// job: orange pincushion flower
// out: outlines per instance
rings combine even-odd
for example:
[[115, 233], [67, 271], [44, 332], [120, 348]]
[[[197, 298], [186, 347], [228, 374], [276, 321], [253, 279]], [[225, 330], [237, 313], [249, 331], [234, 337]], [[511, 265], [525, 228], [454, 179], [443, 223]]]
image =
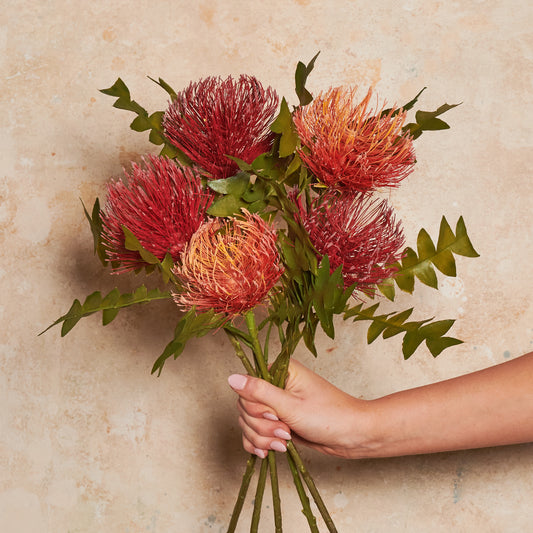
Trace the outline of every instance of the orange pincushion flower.
[[369, 107], [372, 90], [368, 91], [367, 96], [358, 104], [354, 104], [355, 89], [339, 87], [320, 95], [308, 105], [297, 110], [294, 115], [294, 122], [304, 148], [298, 152], [303, 161], [320, 182], [332, 188], [364, 192], [385, 186], [395, 186], [410, 173], [415, 161], [411, 135], [402, 131], [406, 113], [394, 108], [384, 113]]
[[200, 313], [212, 308], [218, 313], [224, 313], [232, 318], [249, 310], [262, 302], [283, 273], [276, 245], [277, 236], [274, 230], [259, 216], [243, 210], [245, 218], [213, 219], [203, 224], [192, 237], [182, 255], [180, 264], [176, 265], [173, 271], [183, 287], [183, 292], [175, 294], [174, 298], [179, 307], [186, 309], [195, 306]]

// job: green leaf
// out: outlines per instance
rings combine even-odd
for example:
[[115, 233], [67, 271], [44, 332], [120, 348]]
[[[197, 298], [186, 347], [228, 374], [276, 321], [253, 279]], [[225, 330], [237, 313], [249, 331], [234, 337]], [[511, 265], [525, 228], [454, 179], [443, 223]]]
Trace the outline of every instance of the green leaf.
[[89, 222], [93, 238], [94, 248], [94, 252], [98, 257], [103, 265], [103, 266], [107, 266], [108, 262], [104, 246], [101, 237], [103, 227], [100, 215], [100, 203], [98, 198], [96, 198], [92, 211], [92, 217], [88, 212], [85, 205], [81, 199], [80, 200], [82, 204], [86, 218]]
[[435, 247], [429, 235], [425, 229], [421, 229], [418, 235], [417, 242], [418, 257], [423, 260], [427, 259], [435, 255], [436, 252]]
[[251, 203], [261, 200], [265, 202], [268, 194], [267, 186], [264, 181], [257, 179], [254, 184], [250, 183], [246, 190], [240, 197], [245, 201]]
[[437, 277], [432, 265], [445, 275], [450, 276], [456, 276], [456, 266], [453, 254], [463, 255], [470, 257], [478, 257], [477, 253], [473, 247], [467, 233], [463, 218], [459, 218], [456, 227], [456, 236], [452, 231], [445, 217], [442, 217], [437, 245], [435, 246], [426, 230], [420, 230], [417, 240], [418, 255], [412, 248], [406, 248], [402, 260], [394, 265], [397, 269], [394, 279], [401, 290], [411, 293], [414, 289], [414, 282], [415, 276], [422, 282], [434, 288], [438, 288]]
[[318, 268], [317, 274], [314, 278], [313, 283], [308, 292], [308, 296], [311, 300], [321, 326], [324, 331], [330, 338], [334, 338], [334, 332], [333, 315], [341, 313], [344, 309], [347, 301], [353, 291], [353, 287], [344, 290], [342, 274], [342, 266], [340, 266], [332, 273], [330, 273], [330, 265], [328, 256], [324, 255]]
[[479, 255], [473, 247], [471, 242], [468, 236], [465, 224], [462, 215], [458, 220], [456, 227], [456, 240], [451, 246], [451, 250], [456, 254], [472, 258], [479, 257]]
[[314, 340], [315, 338], [317, 326], [319, 321], [315, 314], [311, 314], [308, 318], [303, 327], [302, 334], [305, 345], [316, 358], [318, 355]]
[[430, 339], [426, 339], [426, 344], [431, 353], [434, 357], [438, 356], [443, 350], [451, 346], [463, 343], [464, 342], [456, 338], [448, 337], [440, 337], [442, 338]]
[[103, 312], [102, 323], [104, 326], [112, 322], [117, 315], [120, 309], [116, 308], [107, 308], [109, 309], [104, 309]]
[[155, 265], [160, 264], [159, 259], [153, 254], [144, 248], [141, 244], [137, 238], [126, 226], [122, 225], [122, 229], [125, 236], [125, 243], [124, 245], [127, 250], [133, 251], [137, 251], [141, 257], [146, 263]]
[[[131, 99], [130, 92], [124, 81], [118, 78], [114, 84], [110, 88], [99, 90], [104, 94], [118, 98], [113, 105], [113, 107], [133, 112], [138, 116], [130, 123], [130, 128], [139, 132], [150, 130], [149, 138], [150, 142], [159, 145], [164, 144], [165, 146], [161, 152], [171, 157], [176, 157], [180, 153], [185, 157], [180, 157], [180, 161], [185, 165], [188, 158], [168, 142], [165, 136], [162, 121], [164, 112], [158, 111], [149, 116], [148, 111], [135, 101]], [[160, 85], [167, 90], [167, 84], [160, 79]], [[173, 156], [168, 154], [176, 154]]]
[[276, 162], [274, 158], [271, 154], [267, 153], [263, 153], [255, 158], [251, 165], [252, 170], [255, 174], [260, 175], [264, 177], [273, 177], [272, 173], [275, 169]]
[[174, 101], [177, 95], [173, 88], [161, 78], [158, 78], [158, 80], [156, 80], [148, 76], [149, 79], [161, 87], [168, 93], [171, 98], [172, 101]]
[[403, 128], [404, 131], [409, 131], [415, 140], [417, 138], [425, 131], [448, 129], [450, 127], [447, 123], [436, 117], [461, 104], [443, 104], [434, 111], [416, 111], [415, 118], [416, 122], [407, 124]]
[[295, 73], [295, 91], [299, 99], [300, 105], [304, 106], [310, 103], [313, 99], [312, 95], [305, 87], [306, 82], [309, 75], [312, 71], [314, 67], [314, 64], [320, 52], [318, 52], [307, 65], [306, 65], [300, 61], [297, 65]]
[[61, 337], [65, 336], [79, 321], [82, 318], [93, 314], [100, 311], [103, 313], [103, 325], [106, 325], [114, 319], [120, 309], [138, 304], [147, 303], [151, 301], [170, 298], [171, 294], [167, 291], [163, 292], [158, 289], [148, 290], [143, 284], [132, 293], [127, 293], [121, 294], [117, 288], [114, 289], [103, 298], [99, 291], [94, 292], [87, 296], [83, 304], [76, 299], [67, 313], [59, 318], [38, 335], [41, 335], [56, 325], [62, 323]]
[[240, 172], [237, 174], [225, 179], [210, 180], [207, 184], [211, 189], [218, 193], [227, 195], [228, 194], [239, 197], [245, 192], [250, 181], [250, 175], [246, 172]]
[[[413, 108], [415, 104], [420, 96], [427, 88], [428, 87], [424, 87], [415, 97], [406, 104], [397, 109], [393, 112], [391, 116], [396, 116], [399, 112], [403, 111], [407, 111]], [[383, 110], [379, 116], [383, 116], [388, 114], [392, 111], [392, 107], [387, 109]]]
[[226, 195], [215, 199], [211, 205], [207, 210], [207, 214], [211, 216], [220, 217], [226, 217], [234, 215], [240, 213], [241, 207], [247, 207], [247, 204], [239, 198], [232, 195]]
[[381, 283], [377, 285], [378, 290], [388, 299], [391, 301], [394, 301], [395, 295], [394, 280], [392, 279], [388, 279], [386, 280], [385, 280]]
[[408, 359], [424, 340], [433, 357], [442, 352], [445, 348], [463, 342], [459, 340], [444, 336], [453, 324], [455, 320], [442, 320], [433, 322], [429, 319], [418, 321], [405, 322], [413, 313], [413, 308], [397, 313], [376, 314], [379, 303], [364, 309], [361, 304], [347, 310], [344, 314], [344, 320], [350, 318], [354, 321], [366, 320], [371, 322], [367, 334], [367, 343], [371, 343], [381, 335], [385, 339], [403, 333], [402, 350], [404, 358]]
[[455, 321], [452, 319], [447, 319], [449, 320], [444, 320], [433, 322], [424, 326], [420, 328], [420, 333], [427, 337], [439, 337], [447, 333], [452, 326]]
[[152, 374], [156, 372], [160, 375], [165, 362], [169, 357], [174, 356], [174, 360], [182, 353], [188, 340], [194, 337], [199, 337], [203, 336], [212, 330], [222, 327], [227, 320], [226, 316], [222, 314], [216, 314], [212, 309], [204, 313], [196, 314], [195, 308], [191, 308], [177, 323], [174, 333], [174, 338], [168, 343], [163, 352], [157, 359], [152, 368]]
[[424, 340], [424, 336], [419, 333], [418, 329], [413, 331], [407, 331], [404, 336], [402, 343], [402, 351], [405, 359], [408, 359], [416, 350]]
[[387, 323], [385, 322], [373, 321], [370, 325], [368, 329], [367, 336], [367, 344], [370, 344], [379, 337], [379, 336], [387, 327]]
[[245, 162], [245, 161], [234, 156], [226, 155], [227, 158], [235, 162], [241, 171], [252, 171], [252, 166], [248, 163]]
[[148, 115], [147, 111], [135, 101], [131, 100], [130, 92], [126, 85], [119, 77], [110, 88], [99, 90], [104, 94], [118, 98], [113, 105], [113, 107], [126, 110], [131, 111], [139, 115], [143, 115], [147, 117]]
[[162, 273], [164, 284], [168, 283], [172, 279], [174, 282], [175, 280], [174, 276], [172, 272], [172, 268], [174, 267], [174, 263], [171, 254], [167, 251], [163, 260], [159, 265]]
[[292, 118], [292, 116], [285, 98], [283, 98], [281, 104], [279, 113], [275, 120], [270, 127], [272, 131], [281, 135], [279, 149], [279, 156], [283, 158], [292, 155], [295, 151], [299, 141]]

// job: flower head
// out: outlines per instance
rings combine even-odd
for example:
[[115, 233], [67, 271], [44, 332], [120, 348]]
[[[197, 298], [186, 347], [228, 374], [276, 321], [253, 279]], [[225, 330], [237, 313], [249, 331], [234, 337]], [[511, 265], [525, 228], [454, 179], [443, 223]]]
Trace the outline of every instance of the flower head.
[[262, 302], [283, 273], [276, 245], [277, 234], [266, 222], [257, 215], [244, 211], [244, 218], [214, 219], [203, 224], [193, 236], [183, 253], [181, 263], [175, 266], [173, 271], [184, 290], [173, 297], [180, 308], [187, 309], [193, 306], [200, 312], [213, 309], [218, 313], [223, 313], [232, 318], [249, 310]]
[[116, 271], [129, 271], [146, 265], [138, 252], [125, 249], [124, 227], [131, 231], [143, 247], [162, 261], [168, 251], [175, 262], [192, 235], [206, 219], [206, 211], [212, 200], [212, 194], [203, 191], [199, 175], [191, 168], [178, 166], [174, 161], [167, 158], [150, 156], [144, 163], [144, 168], [138, 165], [133, 165], [131, 174], [125, 173], [126, 180], [117, 180], [108, 185], [107, 201], [101, 217], [103, 226], [102, 237], [109, 260], [121, 262]]
[[371, 89], [360, 103], [354, 104], [355, 90], [341, 87], [332, 89], [320, 95], [308, 105], [297, 110], [294, 115], [294, 122], [304, 148], [300, 150], [299, 155], [318, 180], [329, 187], [364, 192], [385, 186], [395, 186], [411, 172], [415, 159], [411, 136], [401, 130], [405, 120], [405, 113], [401, 109], [375, 110], [370, 108]]
[[210, 77], [191, 84], [184, 90], [178, 93], [164, 115], [163, 122], [165, 133], [169, 140], [208, 173], [212, 179], [228, 178], [238, 170], [237, 164], [226, 156], [233, 156], [250, 163], [260, 154], [269, 150], [275, 137], [269, 128], [278, 104], [278, 96], [272, 88], [265, 89], [254, 76], [241, 75], [237, 81], [230, 76], [225, 79]]
[[400, 249], [404, 243], [404, 237], [399, 223], [395, 221], [393, 211], [386, 201], [372, 199], [369, 195], [350, 191], [346, 192], [328, 191], [321, 197], [317, 197], [308, 209], [304, 207], [300, 199], [296, 200], [299, 219], [307, 231], [320, 259], [327, 254], [329, 258], [331, 273], [341, 265], [345, 289], [355, 283], [355, 290], [368, 294], [374, 293], [375, 285], [392, 275], [396, 271], [390, 265], [401, 257]]

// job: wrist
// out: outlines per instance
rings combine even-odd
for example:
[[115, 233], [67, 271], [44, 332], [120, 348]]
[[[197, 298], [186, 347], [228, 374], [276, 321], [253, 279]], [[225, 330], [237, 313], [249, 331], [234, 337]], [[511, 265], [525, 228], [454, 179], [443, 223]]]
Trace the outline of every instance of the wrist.
[[384, 436], [383, 425], [381, 421], [380, 411], [380, 407], [375, 400], [364, 400], [353, 398], [353, 405], [350, 411], [352, 416], [350, 421], [347, 448], [347, 457], [351, 459], [360, 459], [378, 457], [383, 446]]

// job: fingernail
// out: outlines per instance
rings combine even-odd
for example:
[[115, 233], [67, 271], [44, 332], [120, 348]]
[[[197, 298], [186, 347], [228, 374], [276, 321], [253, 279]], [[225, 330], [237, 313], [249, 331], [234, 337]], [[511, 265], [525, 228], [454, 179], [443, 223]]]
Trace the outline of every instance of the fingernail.
[[280, 452], [286, 452], [286, 450], [287, 450], [285, 445], [279, 441], [272, 441], [270, 446], [272, 450], [274, 450]]
[[246, 376], [239, 374], [233, 374], [228, 377], [228, 382], [231, 387], [235, 390], [242, 390], [245, 386], [247, 380]]
[[274, 435], [279, 438], [286, 440], [290, 440], [291, 439], [291, 435], [286, 431], [280, 428], [274, 430]]
[[254, 453], [259, 457], [263, 459], [267, 456], [267, 452], [264, 450], [256, 448], [254, 448]]
[[274, 414], [269, 412], [265, 412], [264, 414], [263, 412], [263, 417], [266, 419], [273, 421], [277, 421], [280, 419]]

